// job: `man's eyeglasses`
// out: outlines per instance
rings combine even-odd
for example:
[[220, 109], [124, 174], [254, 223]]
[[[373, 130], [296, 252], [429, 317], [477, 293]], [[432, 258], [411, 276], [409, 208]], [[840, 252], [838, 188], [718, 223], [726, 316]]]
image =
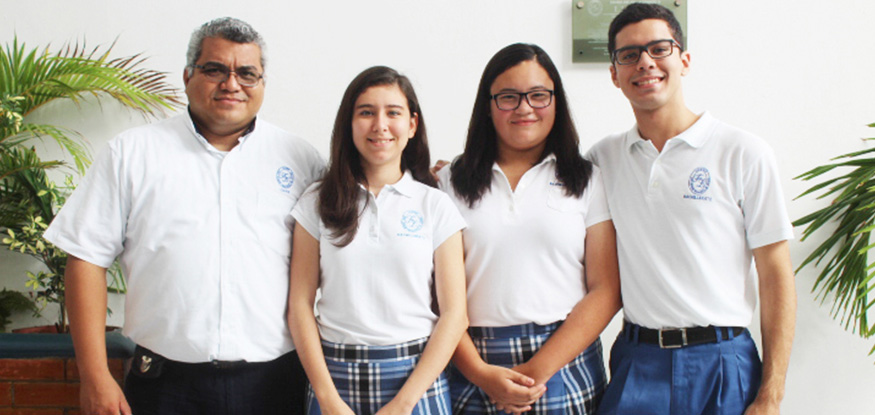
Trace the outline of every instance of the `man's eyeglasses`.
[[258, 72], [252, 67], [246, 66], [237, 68], [233, 70], [223, 64], [208, 63], [205, 65], [192, 65], [193, 68], [199, 69], [204, 76], [211, 82], [220, 83], [227, 81], [232, 73], [237, 77], [238, 84], [244, 87], [255, 87], [264, 76]]
[[490, 96], [496, 103], [498, 109], [506, 111], [516, 110], [520, 105], [524, 96], [529, 106], [534, 109], [538, 109], [545, 108], [551, 105], [554, 91], [550, 90], [534, 90], [527, 92], [504, 92], [492, 95]]
[[663, 39], [650, 42], [643, 46], [628, 46], [615, 50], [613, 54], [613, 61], [620, 65], [632, 65], [638, 63], [643, 53], [646, 52], [652, 59], [656, 60], [663, 59], [671, 55], [675, 46], [680, 49], [680, 45], [672, 39]]

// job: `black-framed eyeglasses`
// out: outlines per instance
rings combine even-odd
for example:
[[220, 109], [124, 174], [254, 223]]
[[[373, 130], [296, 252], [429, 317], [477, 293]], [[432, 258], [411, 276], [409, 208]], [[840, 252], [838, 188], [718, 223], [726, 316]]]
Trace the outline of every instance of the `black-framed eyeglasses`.
[[232, 73], [237, 77], [237, 83], [244, 87], [255, 87], [263, 77], [263, 75], [250, 66], [237, 67], [234, 71], [225, 65], [214, 63], [208, 63], [204, 65], [190, 65], [194, 68], [199, 69], [204, 76], [211, 82], [220, 83], [227, 81]]
[[524, 96], [529, 106], [534, 109], [538, 109], [545, 108], [551, 105], [554, 91], [545, 89], [543, 90], [535, 90], [527, 92], [503, 92], [496, 94], [490, 96], [496, 103], [498, 109], [506, 111], [516, 110], [520, 105]]
[[632, 65], [638, 63], [644, 51], [654, 60], [664, 59], [672, 54], [675, 46], [680, 50], [680, 45], [672, 39], [663, 39], [650, 42], [643, 46], [629, 46], [618, 49], [613, 52], [613, 61], [620, 65]]

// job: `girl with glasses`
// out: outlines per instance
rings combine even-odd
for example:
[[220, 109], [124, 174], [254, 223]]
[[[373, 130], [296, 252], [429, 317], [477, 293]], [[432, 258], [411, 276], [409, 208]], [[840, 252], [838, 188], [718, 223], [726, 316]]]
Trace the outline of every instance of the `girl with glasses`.
[[[451, 200], [437, 188], [428, 170], [430, 160], [424, 119], [411, 83], [406, 77], [387, 67], [373, 67], [359, 74], [347, 88], [338, 111], [332, 136], [329, 168], [323, 180], [310, 188], [291, 213], [298, 222], [294, 232], [289, 303], [289, 325], [300, 357], [311, 383], [308, 404], [309, 414], [450, 414], [450, 405], [447, 381], [443, 372], [467, 324], [461, 230], [466, 225]], [[321, 298], [316, 302], [316, 290], [321, 290]]]
[[546, 414], [594, 414], [606, 384], [606, 380], [599, 335], [621, 306], [614, 230], [598, 169], [579, 155], [578, 139], [559, 74], [548, 55], [536, 45], [515, 44], [502, 49], [489, 61], [482, 75], [470, 123], [464, 153], [439, 173], [440, 186], [452, 197], [469, 226], [463, 232], [470, 327], [454, 354], [450, 385], [455, 414], [476, 414], [504, 412]]

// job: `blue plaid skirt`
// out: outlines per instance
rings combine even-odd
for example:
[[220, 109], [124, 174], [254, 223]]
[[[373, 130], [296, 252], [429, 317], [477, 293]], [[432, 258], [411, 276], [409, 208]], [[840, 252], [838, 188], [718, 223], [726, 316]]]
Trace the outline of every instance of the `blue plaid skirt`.
[[[547, 390], [527, 414], [540, 415], [582, 415], [595, 413], [607, 384], [600, 339], [596, 339], [587, 349], [553, 376], [546, 384]], [[543, 326], [532, 323], [517, 326], [499, 327], [470, 327], [469, 333], [481, 357], [489, 364], [510, 368], [528, 361], [540, 348], [554, 331], [561, 325], [562, 321]], [[466, 379], [456, 368], [451, 366], [450, 371], [450, 388], [453, 405], [453, 414], [503, 414], [490, 403], [487, 395], [478, 387]]]
[[[422, 338], [405, 343], [387, 346], [372, 346], [341, 344], [322, 341], [323, 350], [330, 375], [340, 396], [356, 414], [363, 415], [373, 414], [394, 398], [406, 381], [418, 362], [429, 338]], [[445, 373], [441, 373], [417, 404], [412, 413], [414, 415], [450, 415], [450, 398], [447, 378]], [[308, 390], [307, 406], [309, 415], [321, 415], [321, 410], [311, 386]]]

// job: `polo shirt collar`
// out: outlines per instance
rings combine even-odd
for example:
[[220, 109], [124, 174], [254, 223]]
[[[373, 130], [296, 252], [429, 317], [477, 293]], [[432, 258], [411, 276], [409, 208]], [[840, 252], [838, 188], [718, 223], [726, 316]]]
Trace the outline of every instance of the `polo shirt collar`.
[[393, 190], [398, 193], [404, 196], [409, 197], [413, 197], [418, 187], [416, 180], [412, 176], [409, 170], [405, 172], [400, 180], [394, 184], [386, 185], [385, 188]]
[[[556, 157], [554, 153], [550, 153], [539, 162], [533, 166], [533, 168], [548, 164], [549, 163], [556, 163]], [[495, 172], [501, 172], [501, 169], [496, 160], [493, 164], [492, 170]]]
[[685, 142], [689, 145], [695, 148], [698, 148], [704, 145], [710, 135], [705, 133], [714, 123], [714, 118], [706, 111], [700, 115], [699, 119], [691, 126], [686, 130], [674, 138]]
[[[404, 173], [399, 181], [395, 183], [385, 185], [382, 191], [389, 190], [406, 197], [413, 197], [416, 195], [419, 188], [417, 184], [418, 183], [412, 176], [409, 170]], [[368, 189], [363, 184], [359, 183], [358, 186], [363, 192], [368, 193]]]
[[[190, 106], [186, 108], [186, 116], [188, 120], [186, 124], [189, 129], [202, 144], [207, 146], [211, 149], [216, 150], [203, 136], [199, 128], [193, 119], [191, 112]], [[238, 145], [242, 145], [251, 134], [255, 131], [257, 118], [257, 116], [249, 125], [240, 138], [238, 138]]]
[[549, 163], [553, 163], [556, 162], [556, 158], [555, 154], [551, 153], [550, 153], [540, 162], [535, 166], [537, 166]]
[[[701, 147], [706, 142], [710, 135], [703, 133], [712, 126], [715, 120], [711, 114], [707, 111], [702, 113], [698, 120], [686, 130], [671, 139], [683, 141], [692, 147], [697, 148]], [[627, 133], [625, 137], [625, 144], [626, 148], [630, 148], [636, 144], [643, 143], [648, 141], [640, 135], [637, 123]]]

